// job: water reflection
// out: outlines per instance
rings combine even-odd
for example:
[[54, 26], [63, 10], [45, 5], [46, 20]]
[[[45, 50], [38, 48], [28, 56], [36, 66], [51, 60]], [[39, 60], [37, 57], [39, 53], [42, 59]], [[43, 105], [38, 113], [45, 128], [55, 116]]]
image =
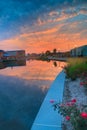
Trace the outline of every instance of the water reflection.
[[[52, 83], [49, 81], [32, 81], [20, 79], [15, 77], [5, 76], [0, 76], [0, 130], [29, 130], [37, 113], [45, 95], [47, 91], [49, 83], [50, 84]], [[45, 85], [44, 89], [43, 90], [44, 83]]]
[[[61, 66], [62, 66], [66, 63], [61, 62], [61, 63], [57, 61], [58, 62], [52, 61], [48, 62], [44, 61], [29, 61], [21, 63], [17, 62], [11, 63], [11, 62], [3, 64], [1, 62], [1, 68], [6, 68], [4, 69], [0, 69], [0, 130], [28, 130], [30, 129], [33, 122], [39, 109], [42, 102], [50, 86], [55, 78], [62, 69]], [[10, 68], [13, 67], [13, 69]]]
[[[27, 79], [31, 80], [29, 79], [33, 80], [31, 79], [36, 80], [44, 80], [42, 79], [47, 80], [54, 80], [58, 73], [62, 70], [61, 65], [62, 67], [65, 63], [66, 62], [62, 62], [56, 61], [56, 64], [55, 62], [54, 64], [55, 61], [46, 62], [47, 61], [38, 61], [34, 60], [36, 61], [29, 60], [31, 61], [26, 61], [26, 67], [25, 65], [23, 66], [24, 65], [20, 66], [15, 66], [14, 68], [14, 65], [12, 70], [11, 71], [12, 66], [10, 64], [9, 67], [2, 70], [0, 70], [0, 74], [5, 75], [11, 76], [15, 76], [23, 79]], [[55, 66], [57, 67], [54, 67]]]
[[19, 60], [17, 61], [12, 61], [0, 62], [0, 69], [5, 69], [3, 68], [10, 67], [21, 66], [25, 66], [26, 64], [26, 60]]
[[57, 62], [54, 61], [53, 63], [56, 68], [57, 66]]

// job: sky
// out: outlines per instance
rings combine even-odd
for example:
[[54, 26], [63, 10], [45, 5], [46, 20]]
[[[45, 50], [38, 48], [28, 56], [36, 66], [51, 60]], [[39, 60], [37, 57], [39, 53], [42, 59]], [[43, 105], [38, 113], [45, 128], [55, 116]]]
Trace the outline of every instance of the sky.
[[0, 49], [7, 50], [15, 50], [22, 49], [26, 50], [27, 53], [41, 53], [46, 51], [47, 50], [53, 51], [53, 49], [57, 48], [57, 51], [66, 51], [79, 46], [86, 45], [87, 45], [87, 0], [0, 0]]

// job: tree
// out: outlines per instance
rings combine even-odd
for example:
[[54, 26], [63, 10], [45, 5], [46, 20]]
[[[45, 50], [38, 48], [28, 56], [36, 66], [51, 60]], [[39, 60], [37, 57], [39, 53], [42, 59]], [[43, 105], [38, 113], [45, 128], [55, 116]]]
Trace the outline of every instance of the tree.
[[54, 54], [58, 53], [57, 52], [56, 48], [54, 48], [53, 51]]
[[45, 53], [47, 56], [51, 54], [51, 53], [48, 49]]

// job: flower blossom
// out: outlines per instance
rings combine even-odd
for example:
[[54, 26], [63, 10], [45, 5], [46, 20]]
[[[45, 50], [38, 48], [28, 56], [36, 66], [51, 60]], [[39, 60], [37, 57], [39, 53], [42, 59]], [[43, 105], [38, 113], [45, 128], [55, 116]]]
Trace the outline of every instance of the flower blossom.
[[65, 106], [70, 106], [74, 105], [70, 102], [65, 104], [67, 105]]
[[76, 99], [72, 99], [71, 102], [74, 103], [76, 102]]
[[80, 82], [80, 85], [84, 85], [84, 82]]
[[66, 116], [66, 120], [70, 120], [70, 116]]
[[81, 114], [81, 118], [82, 117], [85, 119], [87, 119], [87, 113], [86, 112], [82, 112]]
[[54, 103], [55, 102], [52, 98], [52, 100], [50, 100], [50, 103]]

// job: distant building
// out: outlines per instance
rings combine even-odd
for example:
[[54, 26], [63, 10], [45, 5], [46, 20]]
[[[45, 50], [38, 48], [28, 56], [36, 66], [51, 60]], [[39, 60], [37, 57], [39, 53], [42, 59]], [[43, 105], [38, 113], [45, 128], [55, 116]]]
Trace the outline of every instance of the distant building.
[[0, 50], [0, 60], [2, 60], [4, 52], [3, 50]]
[[87, 45], [83, 45], [85, 46], [82, 46], [75, 48], [70, 51], [71, 56], [73, 57], [80, 56], [78, 57], [83, 56], [87, 56]]
[[17, 50], [13, 51], [8, 51], [4, 52], [3, 56], [3, 60], [24, 60], [25, 58], [25, 50]]

